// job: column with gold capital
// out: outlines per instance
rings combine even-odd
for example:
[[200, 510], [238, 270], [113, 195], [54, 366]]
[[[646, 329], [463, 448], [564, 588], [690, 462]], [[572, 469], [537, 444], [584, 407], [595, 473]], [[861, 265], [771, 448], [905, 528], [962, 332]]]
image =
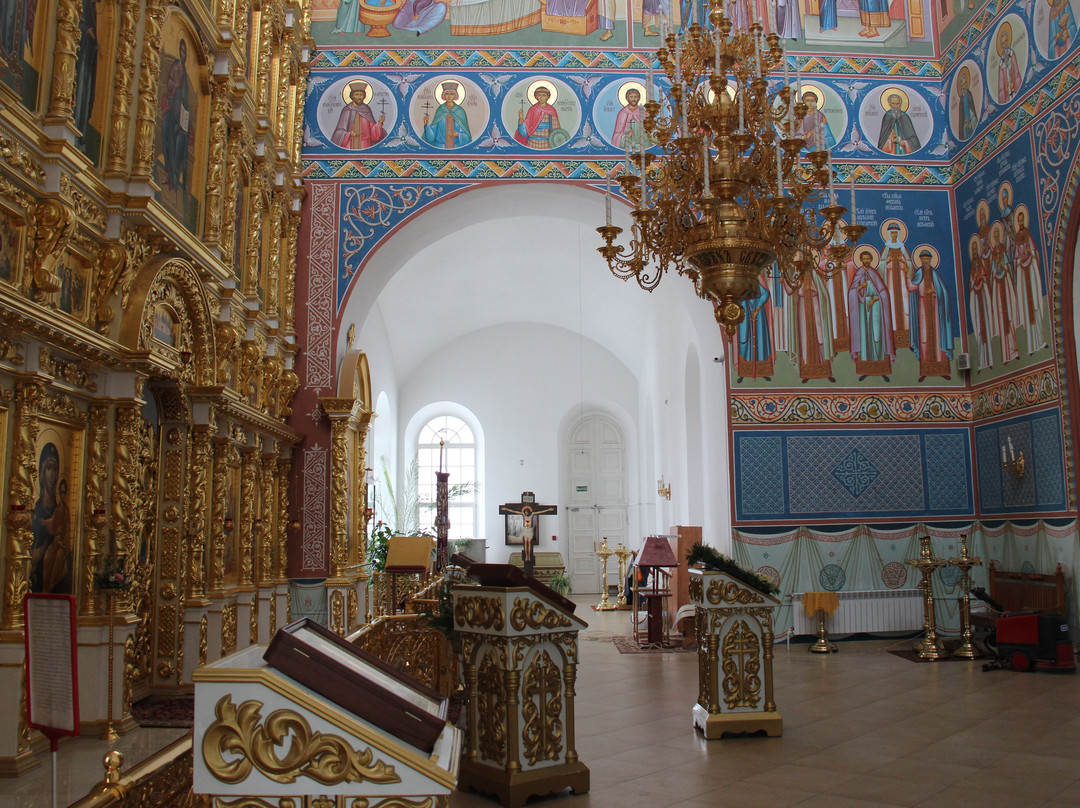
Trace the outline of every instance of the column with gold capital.
[[34, 456], [39, 428], [37, 413], [44, 391], [44, 386], [37, 382], [16, 383], [14, 438], [7, 513], [5, 520], [8, 528], [5, 552], [4, 613], [0, 628], [7, 630], [21, 630], [24, 624], [23, 599], [30, 589], [30, 554], [33, 537], [31, 530], [33, 491], [37, 476], [37, 462]]
[[165, 0], [146, 0], [144, 16], [143, 43], [140, 60], [139, 87], [136, 118], [134, 155], [132, 178], [141, 181], [151, 181], [155, 149], [155, 132], [157, 124], [157, 102], [159, 89], [162, 45], [161, 31], [165, 16]]
[[79, 0], [58, 0], [55, 8], [56, 24], [55, 40], [51, 54], [53, 69], [48, 110], [45, 122], [49, 124], [71, 124], [74, 105], [75, 83], [75, 68], [80, 36], [79, 26], [80, 6]]

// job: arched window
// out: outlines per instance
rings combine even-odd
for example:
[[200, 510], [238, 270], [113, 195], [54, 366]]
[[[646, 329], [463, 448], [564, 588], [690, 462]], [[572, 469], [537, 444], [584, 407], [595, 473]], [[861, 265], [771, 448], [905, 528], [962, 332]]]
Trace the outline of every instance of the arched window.
[[430, 527], [435, 523], [436, 473], [440, 468], [449, 474], [450, 497], [449, 502], [450, 539], [475, 538], [477, 533], [477, 469], [476, 444], [473, 432], [462, 419], [450, 415], [441, 415], [427, 421], [420, 430], [417, 441], [417, 489], [421, 527]]

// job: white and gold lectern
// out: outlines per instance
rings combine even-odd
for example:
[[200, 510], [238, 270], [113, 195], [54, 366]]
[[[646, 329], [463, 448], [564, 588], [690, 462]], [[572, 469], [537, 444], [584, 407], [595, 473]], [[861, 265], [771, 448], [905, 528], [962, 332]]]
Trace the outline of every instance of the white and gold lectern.
[[406, 805], [427, 808], [444, 808], [456, 786], [463, 733], [446, 722], [446, 699], [311, 621], [304, 620], [282, 629], [269, 646], [252, 646], [195, 671], [196, 698], [193, 751], [193, 792], [209, 795], [212, 808], [242, 805], [252, 808], [280, 808], [310, 805], [342, 806], [360, 803], [370, 808]]

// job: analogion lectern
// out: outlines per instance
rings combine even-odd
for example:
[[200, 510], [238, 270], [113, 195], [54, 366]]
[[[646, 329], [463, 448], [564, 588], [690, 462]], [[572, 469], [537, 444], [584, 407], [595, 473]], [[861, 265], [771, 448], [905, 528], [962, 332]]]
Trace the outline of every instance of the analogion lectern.
[[444, 805], [457, 782], [462, 733], [446, 721], [447, 700], [442, 695], [351, 644], [325, 628], [305, 618], [278, 631], [269, 647], [256, 644], [196, 670], [193, 772], [193, 793], [211, 795], [213, 805], [355, 805]]
[[[646, 600], [647, 626], [647, 642], [651, 645], [661, 645], [665, 642], [664, 611], [664, 603], [672, 595], [668, 585], [668, 574], [662, 570], [679, 567], [679, 563], [667, 539], [662, 536], [647, 536], [644, 542], [636, 562], [639, 569], [648, 568], [652, 579], [652, 587], [638, 591], [638, 597]], [[662, 588], [659, 581], [662, 574], [666, 580]]]
[[510, 564], [472, 564], [467, 573], [481, 585], [457, 585], [452, 589], [454, 627], [462, 639], [462, 673], [467, 696], [467, 732], [459, 785], [492, 794], [507, 808], [518, 808], [532, 795], [543, 795], [569, 787], [577, 794], [590, 790], [590, 771], [578, 758], [575, 742], [575, 700], [578, 652], [577, 633], [588, 625], [573, 614], [575, 604]]

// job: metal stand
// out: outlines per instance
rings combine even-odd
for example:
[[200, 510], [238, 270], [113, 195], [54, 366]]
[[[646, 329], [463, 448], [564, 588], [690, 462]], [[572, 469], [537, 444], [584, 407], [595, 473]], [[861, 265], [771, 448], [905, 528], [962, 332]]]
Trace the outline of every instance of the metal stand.
[[106, 589], [106, 609], [108, 617], [107, 688], [107, 716], [105, 728], [101, 735], [101, 739], [112, 741], [118, 739], [119, 735], [113, 726], [114, 686], [114, 633], [115, 611], [115, 600], [112, 590]]
[[813, 653], [834, 653], [838, 650], [834, 644], [829, 641], [826, 628], [826, 613], [824, 609], [818, 609], [816, 613], [818, 620], [818, 639], [810, 646], [809, 651]]
[[970, 600], [971, 580], [970, 571], [973, 567], [982, 565], [981, 558], [969, 556], [968, 551], [966, 534], [961, 539], [961, 553], [959, 557], [951, 558], [947, 562], [961, 570], [960, 585], [961, 590], [960, 603], [961, 631], [962, 644], [953, 652], [955, 656], [967, 659], [976, 659], [979, 655], [972, 642]]
[[602, 594], [600, 602], [597, 606], [595, 610], [612, 610], [616, 608], [616, 604], [610, 602], [608, 597], [607, 572], [607, 565], [609, 557], [617, 552], [609, 548], [605, 537], [596, 553], [601, 560], [602, 566], [602, 573], [601, 590]]
[[932, 575], [934, 571], [946, 565], [947, 561], [933, 556], [930, 536], [920, 538], [920, 554], [918, 559], [906, 559], [906, 563], [913, 566], [921, 572], [922, 578], [919, 586], [923, 594], [924, 616], [924, 638], [914, 647], [921, 659], [938, 660], [947, 656], [943, 646], [936, 633], [936, 616], [935, 601], [932, 590]]
[[627, 564], [628, 560], [636, 557], [637, 551], [628, 550], [621, 544], [613, 551], [618, 560], [618, 574], [619, 578], [618, 589], [619, 593], [615, 604], [617, 608], [625, 606], [627, 602], [625, 592], [625, 583], [627, 572]]

